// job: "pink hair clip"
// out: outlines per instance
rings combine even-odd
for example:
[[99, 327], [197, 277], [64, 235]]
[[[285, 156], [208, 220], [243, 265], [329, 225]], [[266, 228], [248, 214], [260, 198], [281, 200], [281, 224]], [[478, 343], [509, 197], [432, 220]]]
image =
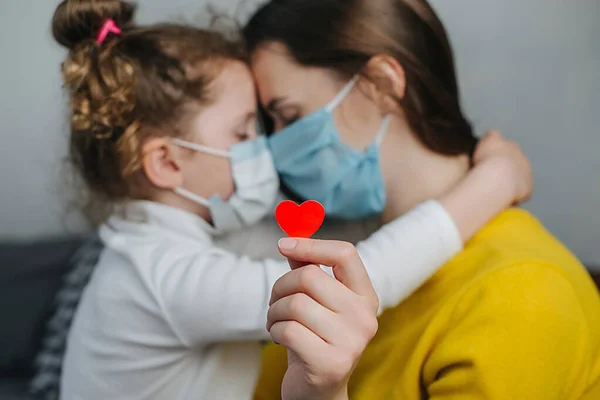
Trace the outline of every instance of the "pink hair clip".
[[97, 40], [96, 41], [98, 45], [101, 45], [105, 40], [109, 33], [112, 33], [117, 35], [121, 34], [121, 29], [118, 27], [113, 19], [107, 19], [104, 23], [97, 36]]

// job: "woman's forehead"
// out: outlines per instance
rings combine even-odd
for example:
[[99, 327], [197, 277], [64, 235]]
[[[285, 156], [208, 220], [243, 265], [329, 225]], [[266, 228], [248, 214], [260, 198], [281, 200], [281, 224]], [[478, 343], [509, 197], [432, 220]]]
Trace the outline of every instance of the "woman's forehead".
[[301, 65], [294, 59], [283, 45], [276, 43], [258, 48], [253, 55], [251, 64], [252, 70], [262, 104], [266, 106], [274, 100], [285, 97], [286, 98], [301, 99], [309, 95], [315, 95], [323, 92], [327, 93], [337, 90], [338, 83], [327, 69]]
[[251, 64], [251, 68], [256, 80], [269, 81], [276, 81], [283, 78], [287, 75], [297, 75], [302, 73], [302, 68], [292, 57], [284, 45], [277, 43], [270, 43], [259, 47], [252, 55]]

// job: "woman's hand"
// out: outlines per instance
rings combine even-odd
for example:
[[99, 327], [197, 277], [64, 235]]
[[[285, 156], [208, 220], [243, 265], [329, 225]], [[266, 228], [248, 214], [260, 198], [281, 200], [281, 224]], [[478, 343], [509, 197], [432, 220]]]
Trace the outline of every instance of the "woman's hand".
[[480, 141], [474, 154], [473, 160], [476, 168], [488, 168], [493, 171], [496, 180], [514, 189], [510, 192], [512, 194], [514, 203], [519, 203], [528, 200], [532, 194], [533, 186], [533, 178], [531, 165], [528, 159], [517, 143], [503, 138], [500, 132], [496, 131], [489, 131]]
[[[295, 399], [327, 400], [347, 399], [347, 385], [349, 378], [365, 347], [377, 332], [378, 299], [362, 262], [354, 246], [348, 243], [336, 241], [322, 241], [307, 239], [282, 239], [279, 243], [280, 252], [289, 259], [292, 270], [277, 281], [272, 290], [271, 305], [268, 314], [267, 328], [275, 342], [288, 347], [288, 368], [282, 384], [282, 396], [284, 400]], [[334, 278], [322, 270], [318, 265], [333, 266]]]

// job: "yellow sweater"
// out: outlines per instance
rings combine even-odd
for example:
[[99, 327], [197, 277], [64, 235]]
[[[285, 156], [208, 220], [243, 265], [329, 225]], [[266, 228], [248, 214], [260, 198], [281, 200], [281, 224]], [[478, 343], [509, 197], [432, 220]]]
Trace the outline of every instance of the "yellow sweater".
[[[349, 391], [351, 399], [378, 400], [415, 400], [420, 399], [557, 400], [580, 399], [586, 391], [590, 400], [599, 393], [592, 387], [600, 381], [600, 296], [590, 277], [576, 258], [541, 226], [537, 220], [525, 211], [514, 209], [503, 213], [485, 227], [466, 245], [465, 249], [404, 302], [382, 314], [378, 333], [366, 350], [350, 381]], [[286, 352], [282, 347], [271, 344], [265, 347], [261, 374], [255, 395], [259, 400], [280, 398], [280, 386], [286, 367]]]

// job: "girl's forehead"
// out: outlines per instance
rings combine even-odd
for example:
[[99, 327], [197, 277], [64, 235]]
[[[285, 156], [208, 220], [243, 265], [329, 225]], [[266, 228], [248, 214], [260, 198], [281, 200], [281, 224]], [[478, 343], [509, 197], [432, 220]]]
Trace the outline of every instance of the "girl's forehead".
[[240, 62], [232, 62], [224, 65], [222, 70], [211, 84], [211, 88], [208, 101], [198, 113], [197, 123], [210, 120], [212, 124], [216, 120], [220, 119], [230, 124], [234, 124], [243, 123], [256, 113], [257, 106], [256, 99], [256, 93], [253, 79], [248, 66]]
[[225, 64], [213, 82], [214, 98], [227, 97], [244, 97], [244, 95], [250, 95], [255, 96], [255, 85], [252, 73], [249, 66], [239, 61], [233, 61]]

